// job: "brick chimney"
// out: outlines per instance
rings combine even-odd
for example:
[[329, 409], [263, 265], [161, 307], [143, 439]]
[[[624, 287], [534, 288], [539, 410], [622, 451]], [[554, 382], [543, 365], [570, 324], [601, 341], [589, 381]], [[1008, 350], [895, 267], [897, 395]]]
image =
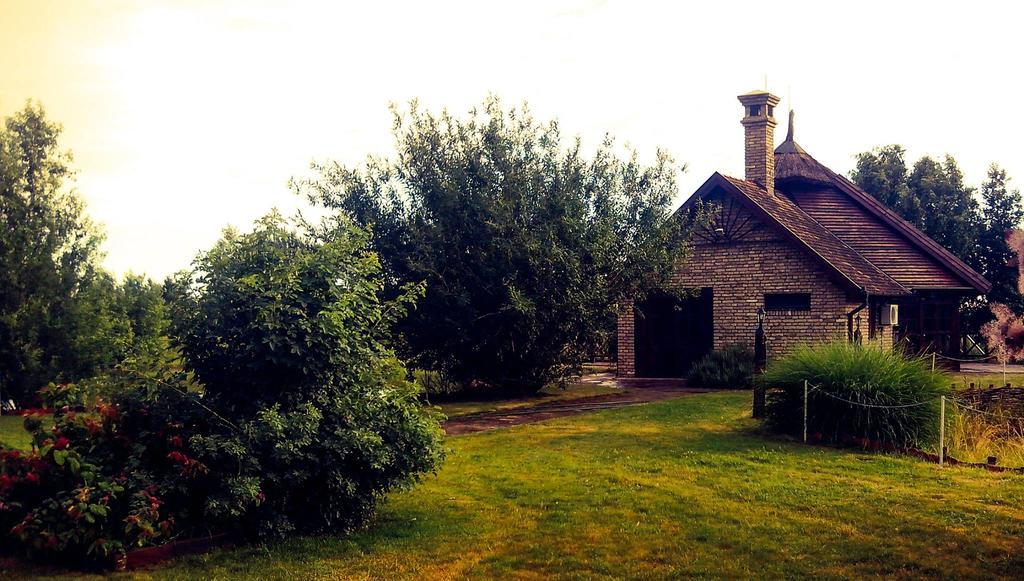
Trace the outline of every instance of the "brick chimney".
[[775, 174], [774, 157], [774, 130], [776, 122], [773, 116], [775, 106], [779, 103], [780, 98], [766, 91], [754, 91], [738, 96], [745, 109], [745, 115], [741, 122], [744, 127], [745, 135], [745, 179], [757, 183], [770, 194], [774, 194], [774, 178]]

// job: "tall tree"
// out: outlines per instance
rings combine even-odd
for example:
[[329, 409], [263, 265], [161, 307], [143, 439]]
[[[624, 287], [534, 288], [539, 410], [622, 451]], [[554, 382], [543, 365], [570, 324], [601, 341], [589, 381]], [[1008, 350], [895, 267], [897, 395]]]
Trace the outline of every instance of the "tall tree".
[[987, 177], [980, 190], [984, 208], [984, 225], [979, 242], [983, 271], [994, 287], [988, 296], [990, 301], [1005, 304], [1018, 312], [1024, 310], [1017, 282], [1016, 254], [1009, 244], [1008, 237], [1012, 231], [1018, 228], [1024, 218], [1024, 201], [1019, 190], [1009, 188], [1009, 178], [1006, 171], [994, 163], [989, 166]]
[[0, 131], [0, 325], [0, 392], [5, 399], [27, 400], [49, 382], [78, 380], [107, 370], [131, 356], [144, 357], [158, 354], [168, 346], [166, 335], [167, 321], [161, 287], [140, 276], [130, 275], [121, 283], [97, 266], [102, 236], [85, 214], [83, 203], [72, 186], [71, 155], [59, 149], [60, 126], [47, 120], [42, 107], [29, 102], [24, 109], [6, 119]]
[[923, 157], [916, 162], [907, 182], [911, 197], [920, 207], [919, 223], [923, 231], [974, 268], [981, 268], [981, 259], [977, 239], [982, 227], [982, 218], [980, 205], [974, 195], [974, 188], [964, 185], [962, 173], [952, 156], [947, 155], [941, 163], [927, 156]]
[[163, 297], [163, 288], [144, 276], [129, 274], [120, 283], [106, 271], [98, 270], [82, 287], [72, 300], [67, 326], [64, 330], [69, 338], [70, 345], [61, 358], [59, 367], [63, 378], [70, 380], [94, 376], [112, 368], [130, 358], [149, 361], [163, 354], [170, 346], [168, 337], [169, 318]]
[[986, 180], [978, 192], [964, 184], [963, 175], [954, 159], [947, 155], [941, 162], [926, 156], [917, 161], [910, 172], [907, 168], [904, 149], [897, 145], [888, 145], [857, 155], [856, 167], [850, 175], [858, 185], [983, 274], [994, 284], [986, 300], [970, 299], [963, 304], [964, 328], [973, 333], [992, 318], [988, 303], [997, 303], [1006, 312], [1024, 311], [1024, 299], [1017, 284], [1016, 253], [1008, 242], [1007, 235], [1019, 226], [1024, 216], [1024, 202], [1019, 191], [1009, 187], [1007, 172], [994, 163], [990, 166]]
[[70, 154], [59, 150], [60, 126], [48, 121], [41, 106], [29, 102], [25, 108], [6, 119], [0, 133], [0, 317], [0, 385], [6, 397], [23, 398], [61, 375], [60, 361], [72, 346], [66, 330], [70, 322], [72, 298], [93, 273], [100, 236], [83, 212], [83, 204], [69, 184], [72, 173], [69, 168]]
[[556, 121], [538, 122], [525, 107], [507, 110], [492, 96], [463, 119], [421, 111], [414, 101], [405, 112], [393, 107], [396, 156], [390, 159], [372, 158], [361, 168], [352, 169], [336, 164], [318, 166], [319, 178], [296, 186], [315, 202], [348, 215], [374, 230], [374, 244], [394, 284], [426, 281], [426, 296], [399, 328], [414, 362], [464, 384], [481, 383], [513, 390], [534, 390], [579, 364], [595, 341], [609, 331], [610, 314], [618, 300], [640, 294], [665, 282], [682, 250], [687, 231], [685, 220], [671, 218], [671, 204], [676, 195], [677, 166], [665, 152], [659, 152], [652, 166], [642, 166], [634, 152], [624, 159], [617, 156], [612, 138], [606, 138], [588, 159], [578, 138], [565, 143]]
[[907, 184], [908, 171], [905, 159], [905, 150], [902, 146], [893, 144], [876, 148], [869, 152], [860, 153], [856, 157], [856, 165], [851, 177], [856, 184], [891, 209], [896, 211], [907, 220], [916, 223], [919, 217], [919, 208], [913, 204]]

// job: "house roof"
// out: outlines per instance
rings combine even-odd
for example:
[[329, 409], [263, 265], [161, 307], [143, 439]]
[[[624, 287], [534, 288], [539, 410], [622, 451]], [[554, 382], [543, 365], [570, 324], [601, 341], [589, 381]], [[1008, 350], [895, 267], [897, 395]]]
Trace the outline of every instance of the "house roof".
[[753, 182], [726, 176], [716, 172], [701, 187], [693, 197], [684, 204], [684, 208], [716, 188], [721, 188], [738, 199], [763, 221], [773, 224], [792, 241], [806, 250], [838, 278], [856, 290], [874, 295], [895, 296], [910, 295], [910, 290], [897, 282], [850, 247], [785, 197], [771, 194]]
[[[787, 184], [804, 184], [829, 186], [864, 210], [863, 216], [869, 216], [884, 224], [894, 233], [917, 251], [918, 262], [932, 259], [956, 277], [949, 279], [948, 275], [939, 279], [932, 285], [925, 285], [918, 288], [956, 288], [973, 289], [981, 293], [987, 293], [991, 288], [990, 282], [938, 243], [904, 220], [894, 212], [846, 178], [834, 172], [816, 160], [794, 141], [791, 111], [789, 132], [786, 139], [775, 151], [776, 185], [784, 190]], [[895, 248], [889, 256], [883, 251], [873, 251], [872, 257], [884, 270], [887, 266], [886, 261], [891, 260], [895, 264], [898, 259]], [[910, 270], [914, 265], [901, 264], [900, 268]], [[948, 280], [958, 280], [963, 281], [951, 286]], [[847, 215], [848, 219], [856, 219], [854, 215]]]
[[877, 296], [907, 296], [914, 290], [944, 290], [988, 292], [992, 284], [957, 257], [846, 178], [837, 174], [817, 161], [794, 141], [794, 118], [791, 110], [786, 140], [775, 151], [775, 193], [769, 193], [754, 182], [725, 176], [716, 172], [679, 209], [684, 210], [714, 191], [721, 189], [740, 201], [761, 220], [775, 227], [814, 257], [828, 270], [853, 289]]

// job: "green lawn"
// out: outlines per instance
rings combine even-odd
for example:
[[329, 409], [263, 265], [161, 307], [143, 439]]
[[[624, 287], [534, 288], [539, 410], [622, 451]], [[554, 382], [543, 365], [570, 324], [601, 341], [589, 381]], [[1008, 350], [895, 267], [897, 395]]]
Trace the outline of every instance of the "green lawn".
[[31, 437], [24, 429], [24, 418], [19, 415], [4, 415], [0, 417], [0, 444], [10, 447], [22, 449], [27, 449], [31, 444]]
[[1024, 374], [1016, 373], [1008, 373], [1004, 382], [1002, 373], [988, 373], [984, 374], [964, 373], [953, 373], [948, 373], [951, 379], [951, 383], [955, 385], [957, 389], [965, 389], [969, 387], [970, 383], [974, 383], [975, 387], [1002, 386], [1009, 382], [1013, 387], [1020, 387], [1024, 386]]
[[749, 393], [719, 393], [608, 411], [449, 439], [450, 457], [440, 472], [411, 491], [394, 494], [369, 529], [348, 537], [301, 538], [267, 547], [229, 549], [181, 560], [148, 572], [142, 576], [181, 579], [247, 576], [266, 578], [589, 578], [710, 576], [721, 577], [1019, 577], [1024, 568], [1024, 477], [970, 469], [946, 468], [903, 457], [807, 446], [765, 438], [748, 417]]
[[439, 403], [439, 407], [449, 418], [483, 412], [506, 410], [531, 406], [543, 403], [564, 400], [584, 398], [602, 395], [628, 393], [628, 390], [610, 385], [590, 383], [569, 383], [563, 388], [556, 385], [547, 386], [534, 396], [496, 400], [459, 401]]

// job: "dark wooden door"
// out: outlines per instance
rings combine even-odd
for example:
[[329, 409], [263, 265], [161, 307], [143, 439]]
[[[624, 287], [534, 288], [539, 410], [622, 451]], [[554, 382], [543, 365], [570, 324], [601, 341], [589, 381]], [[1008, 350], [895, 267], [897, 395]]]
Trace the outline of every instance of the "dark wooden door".
[[635, 342], [636, 374], [640, 377], [684, 377], [694, 362], [712, 350], [713, 340], [713, 301], [711, 288], [704, 288], [683, 300], [664, 293], [657, 293], [637, 305], [635, 317]]

